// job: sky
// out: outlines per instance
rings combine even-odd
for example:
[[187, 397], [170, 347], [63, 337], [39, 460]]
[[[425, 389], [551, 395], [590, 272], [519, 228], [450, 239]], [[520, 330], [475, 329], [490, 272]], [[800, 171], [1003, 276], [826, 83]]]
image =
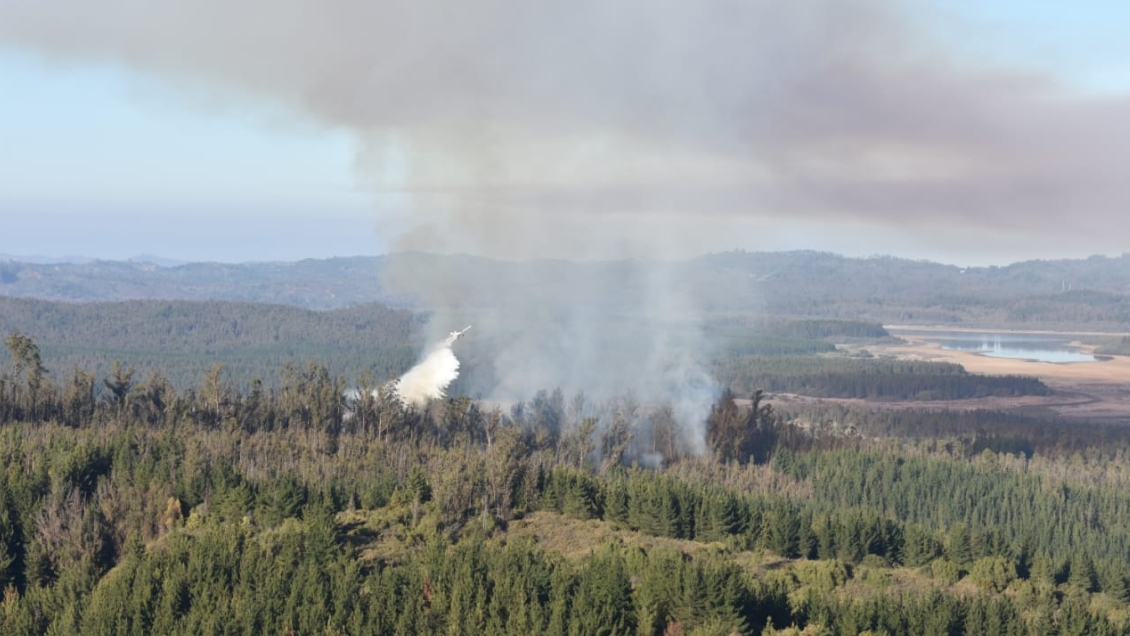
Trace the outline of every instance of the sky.
[[128, 259], [146, 254], [182, 261], [260, 261], [379, 254], [394, 250], [469, 252], [504, 258], [683, 258], [710, 251], [816, 249], [858, 256], [882, 254], [974, 265], [1128, 252], [1130, 183], [1121, 172], [1130, 162], [1130, 44], [1119, 30], [1130, 17], [1130, 5], [1112, 0], [1026, 0], [643, 1], [561, 3], [478, 0], [458, 3], [174, 0], [158, 4], [138, 0], [0, 0], [0, 255]]

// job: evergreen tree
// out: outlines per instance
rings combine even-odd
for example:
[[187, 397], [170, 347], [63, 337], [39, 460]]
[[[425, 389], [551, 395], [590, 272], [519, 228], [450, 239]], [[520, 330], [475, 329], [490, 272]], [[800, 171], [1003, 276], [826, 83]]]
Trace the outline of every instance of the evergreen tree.
[[593, 556], [588, 566], [580, 572], [575, 595], [570, 614], [570, 634], [578, 636], [612, 636], [633, 634], [636, 628], [636, 612], [634, 607], [630, 580], [623, 557], [617, 550], [611, 547], [606, 547]]

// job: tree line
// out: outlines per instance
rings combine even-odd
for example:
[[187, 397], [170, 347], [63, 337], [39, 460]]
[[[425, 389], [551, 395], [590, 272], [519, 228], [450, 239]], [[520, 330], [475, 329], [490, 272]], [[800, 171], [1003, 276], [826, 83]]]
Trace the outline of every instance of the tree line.
[[742, 355], [720, 360], [715, 365], [714, 373], [723, 383], [739, 393], [747, 394], [757, 389], [778, 393], [789, 393], [828, 398], [852, 398], [884, 401], [921, 400], [955, 400], [995, 396], [1049, 395], [1051, 390], [1037, 378], [1028, 376], [996, 376], [967, 373], [961, 365], [951, 363], [863, 358], [834, 357]]
[[[145, 375], [157, 370], [172, 386], [183, 389], [198, 385], [214, 364], [223, 363], [243, 388], [255, 377], [270, 387], [278, 384], [281, 369], [288, 361], [319, 360], [338, 374], [353, 378], [366, 372], [383, 379], [394, 377], [415, 363], [423, 342], [422, 328], [427, 316], [378, 304], [363, 305], [330, 311], [316, 311], [289, 306], [225, 301], [169, 301], [147, 300], [76, 304], [0, 296], [0, 308], [5, 336], [15, 330], [38, 343], [45, 367], [61, 372], [76, 368], [102, 375], [108, 373], [115, 359]], [[8, 349], [0, 349], [0, 365], [11, 361]]]
[[[118, 364], [103, 376], [87, 372], [81, 390], [51, 381], [32, 339], [14, 333], [7, 342], [12, 358], [0, 385], [0, 630], [4, 633], [366, 633], [745, 634], [789, 632], [923, 634], [1003, 633], [1048, 634], [1127, 633], [1129, 622], [1130, 475], [1110, 453], [1130, 453], [1127, 445], [1091, 449], [1079, 443], [1071, 454], [969, 452], [969, 440], [946, 435], [875, 438], [823, 432], [791, 417], [756, 391], [744, 406], [731, 391], [720, 396], [704, 425], [708, 452], [698, 457], [677, 442], [679, 431], [661, 405], [636, 404], [629, 396], [601, 406], [553, 389], [506, 408], [460, 396], [409, 409], [382, 391], [346, 395], [346, 382], [315, 363], [283, 368], [279, 387], [241, 386], [216, 367], [200, 384], [179, 390]], [[550, 515], [580, 532], [594, 523], [650, 542], [595, 543], [584, 556], [568, 558], [546, 543], [510, 532], [533, 515]]]

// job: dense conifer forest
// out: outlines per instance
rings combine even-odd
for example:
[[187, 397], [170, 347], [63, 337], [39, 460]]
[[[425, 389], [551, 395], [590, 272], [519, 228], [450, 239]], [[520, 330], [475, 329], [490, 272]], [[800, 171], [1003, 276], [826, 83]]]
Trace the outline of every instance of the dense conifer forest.
[[[502, 406], [459, 396], [408, 409], [373, 382], [337, 375], [317, 362], [284, 364], [272, 386], [213, 366], [194, 384], [175, 387], [157, 367], [144, 374], [121, 362], [97, 373], [77, 367], [60, 374], [45, 367], [38, 340], [17, 332], [6, 337], [8, 358], [0, 377], [0, 634], [292, 633], [297, 634], [1118, 634], [1130, 632], [1130, 445], [1123, 430], [987, 412], [941, 413], [910, 409], [864, 412], [837, 405], [779, 409], [759, 392], [722, 392], [705, 426], [707, 453], [694, 456], [665, 404], [638, 404], [630, 396], [599, 403], [548, 389], [528, 401]], [[961, 376], [957, 367], [937, 374]]]
[[[81, 369], [101, 376], [111, 373], [114, 359], [135, 370], [140, 377], [155, 373], [174, 387], [184, 389], [200, 384], [218, 364], [232, 383], [244, 390], [255, 384], [275, 389], [287, 382], [288, 368], [316, 358], [331, 374], [370, 384], [386, 382], [409, 368], [423, 347], [423, 315], [378, 305], [323, 311], [254, 303], [173, 301], [132, 301], [80, 304], [0, 297], [3, 327], [25, 333], [38, 342], [46, 369]], [[891, 341], [890, 334], [876, 323], [823, 319], [784, 320], [730, 317], [707, 320], [701, 327], [706, 341], [713, 343], [713, 376], [722, 384], [745, 396], [758, 389], [822, 397], [861, 398], [880, 400], [949, 400], [991, 396], [1046, 395], [1049, 389], [1032, 377], [974, 375], [953, 364], [838, 356], [834, 341]], [[466, 355], [474, 374], [476, 358], [485, 356], [473, 346]], [[0, 364], [10, 359], [6, 349], [0, 352]], [[462, 380], [452, 388], [461, 393]]]
[[1048, 395], [1049, 389], [1036, 378], [1023, 376], [991, 376], [968, 374], [961, 365], [937, 362], [797, 356], [737, 355], [718, 361], [714, 375], [724, 379], [727, 385], [743, 393], [748, 393], [758, 388], [773, 392], [794, 393], [818, 397], [859, 398], [878, 400], [951, 400], [991, 396]]
[[[46, 368], [64, 370], [77, 368], [103, 375], [109, 373], [115, 358], [144, 374], [158, 371], [172, 385], [183, 388], [199, 384], [214, 365], [223, 364], [232, 380], [245, 388], [255, 379], [275, 387], [281, 380], [281, 372], [288, 362], [320, 359], [335, 373], [353, 378], [366, 373], [380, 380], [394, 377], [412, 365], [421, 348], [423, 315], [375, 304], [331, 311], [314, 311], [285, 305], [233, 302], [160, 301], [146, 300], [80, 304], [0, 297], [0, 315], [5, 335], [16, 329], [38, 341]], [[8, 350], [0, 351], [0, 361], [8, 361]]]

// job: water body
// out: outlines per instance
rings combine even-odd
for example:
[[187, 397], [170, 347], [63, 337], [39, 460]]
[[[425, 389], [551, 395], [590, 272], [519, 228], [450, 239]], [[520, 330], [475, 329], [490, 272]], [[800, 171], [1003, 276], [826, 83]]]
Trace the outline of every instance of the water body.
[[974, 352], [991, 357], [1027, 360], [1052, 363], [1066, 363], [1095, 362], [1096, 358], [1070, 345], [1067, 337], [1047, 335], [1004, 333], [950, 333], [939, 336], [939, 340], [943, 349]]

